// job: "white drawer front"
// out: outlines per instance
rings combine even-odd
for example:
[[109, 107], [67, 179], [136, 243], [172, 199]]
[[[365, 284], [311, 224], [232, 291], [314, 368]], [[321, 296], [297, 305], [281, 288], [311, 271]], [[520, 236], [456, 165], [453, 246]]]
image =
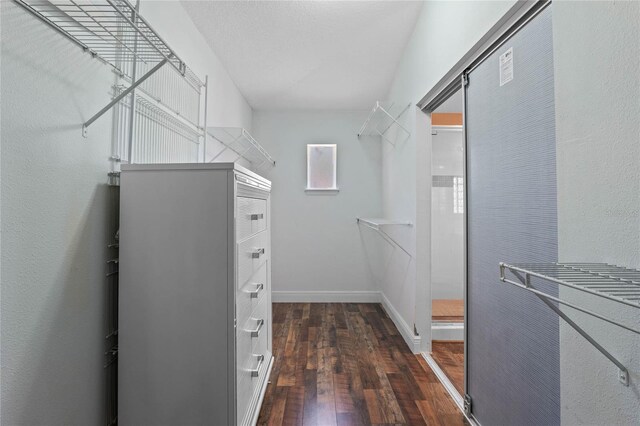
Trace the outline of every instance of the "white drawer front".
[[236, 318], [238, 324], [244, 324], [251, 313], [255, 310], [259, 303], [265, 296], [268, 290], [267, 271], [268, 263], [266, 262], [261, 265], [251, 278], [237, 291], [236, 300]]
[[238, 424], [242, 424], [244, 418], [245, 419], [251, 398], [252, 390], [252, 382], [250, 370], [252, 367], [252, 360], [248, 357], [251, 353], [252, 341], [250, 334], [245, 332], [241, 327], [238, 327], [237, 336], [237, 372], [236, 376], [237, 384], [237, 395], [236, 400], [237, 420]]
[[267, 228], [267, 201], [263, 199], [250, 198], [244, 197], [237, 197], [237, 203], [236, 226], [236, 237], [237, 241], [241, 241], [248, 237], [264, 230]]
[[246, 417], [250, 403], [263, 380], [270, 357], [266, 350], [268, 336], [271, 328], [270, 319], [266, 318], [266, 296], [260, 300], [257, 308], [242, 326], [237, 328], [237, 399], [237, 420], [241, 424]]
[[270, 248], [267, 246], [268, 242], [268, 233], [263, 231], [247, 240], [237, 244], [237, 262], [238, 267], [237, 278], [237, 288], [242, 288], [254, 274], [265, 262], [269, 253]]

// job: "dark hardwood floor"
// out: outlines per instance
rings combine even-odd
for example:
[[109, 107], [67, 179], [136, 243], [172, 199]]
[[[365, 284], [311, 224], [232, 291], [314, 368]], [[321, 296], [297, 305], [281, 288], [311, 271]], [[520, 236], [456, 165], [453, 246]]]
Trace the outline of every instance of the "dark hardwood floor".
[[461, 395], [464, 395], [464, 342], [434, 341], [432, 343], [432, 357], [440, 367]]
[[379, 304], [273, 304], [273, 345], [275, 361], [258, 421], [259, 425], [365, 425], [369, 424], [454, 425], [466, 424], [464, 418], [421, 356], [412, 354], [392, 322]]

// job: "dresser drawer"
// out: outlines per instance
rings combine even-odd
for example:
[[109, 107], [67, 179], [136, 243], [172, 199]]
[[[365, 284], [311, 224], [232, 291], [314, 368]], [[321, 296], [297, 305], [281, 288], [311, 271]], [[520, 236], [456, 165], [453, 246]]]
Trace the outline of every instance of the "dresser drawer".
[[261, 199], [242, 197], [237, 197], [236, 233], [236, 240], [241, 241], [248, 237], [264, 230], [267, 228], [267, 202], [265, 199]]
[[236, 331], [237, 337], [237, 360], [239, 365], [247, 365], [251, 363], [248, 359], [254, 353], [259, 356], [260, 354], [253, 352], [261, 347], [261, 341], [266, 341], [271, 329], [271, 323], [270, 318], [267, 318], [267, 298], [263, 297], [260, 301], [255, 309], [243, 323], [237, 322], [243, 326], [238, 326]]
[[242, 286], [237, 290], [236, 301], [236, 318], [238, 324], [244, 324], [250, 315], [257, 307], [259, 303], [264, 297], [268, 290], [267, 274], [268, 262], [264, 262], [258, 269], [250, 279]]
[[252, 343], [250, 335], [242, 330], [238, 328], [237, 343], [237, 364], [236, 381], [237, 389], [236, 398], [237, 424], [245, 424], [252, 393], [254, 388], [253, 383], [251, 369], [253, 368], [253, 364], [258, 362], [258, 357], [251, 356], [251, 349]]
[[266, 317], [267, 298], [263, 297], [252, 314], [236, 332], [237, 346], [237, 386], [238, 390], [237, 399], [237, 413], [238, 423], [242, 424], [251, 401], [260, 387], [259, 384], [263, 382], [270, 356], [267, 352], [267, 344], [271, 327], [270, 319]]
[[267, 232], [263, 231], [254, 236], [237, 244], [237, 284], [236, 288], [242, 288], [260, 267], [264, 264], [269, 253], [268, 240], [268, 236]]

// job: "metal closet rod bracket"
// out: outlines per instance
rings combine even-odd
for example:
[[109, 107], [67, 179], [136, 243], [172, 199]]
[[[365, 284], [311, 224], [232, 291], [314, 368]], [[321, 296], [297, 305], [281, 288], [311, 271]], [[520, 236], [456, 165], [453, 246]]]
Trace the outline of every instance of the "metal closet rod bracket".
[[[523, 289], [533, 293], [561, 318], [615, 365], [619, 368], [617, 379], [625, 386], [629, 386], [629, 374], [627, 369], [624, 365], [570, 318], [558, 307], [552, 301], [569, 307], [640, 335], [639, 331], [597, 313], [543, 292], [534, 288], [531, 284], [531, 276], [550, 282], [599, 296], [613, 301], [625, 303], [626, 305], [636, 307], [635, 304], [630, 304], [616, 297], [611, 297], [604, 292], [598, 293], [592, 289], [608, 285], [618, 285], [608, 281], [619, 279], [615, 277], [604, 276], [599, 273], [591, 273], [582, 269], [577, 269], [569, 265], [558, 264], [526, 265], [534, 269], [542, 267], [548, 274], [533, 271], [525, 267], [510, 265], [500, 261], [500, 281]], [[517, 278], [518, 282], [506, 278], [506, 270], [510, 271], [513, 276]], [[621, 285], [628, 286], [632, 281], [623, 279]], [[558, 275], [558, 277], [550, 276], [551, 275]]]
[[103, 108], [83, 124], [82, 129], [82, 133], [84, 137], [87, 137], [87, 130], [90, 125], [105, 113], [111, 109], [115, 105], [128, 95], [138, 86], [150, 77], [163, 66], [169, 61], [169, 58], [165, 58], [158, 63], [150, 70], [141, 77], [134, 82], [126, 89], [117, 96]]
[[397, 221], [382, 219], [372, 219], [357, 217], [356, 220], [356, 224], [361, 224], [373, 230], [379, 234], [383, 239], [392, 245], [400, 249], [411, 258], [413, 258], [412, 254], [406, 249], [396, 240], [389, 235], [383, 228], [385, 226], [401, 226], [412, 227], [414, 223], [408, 222]]

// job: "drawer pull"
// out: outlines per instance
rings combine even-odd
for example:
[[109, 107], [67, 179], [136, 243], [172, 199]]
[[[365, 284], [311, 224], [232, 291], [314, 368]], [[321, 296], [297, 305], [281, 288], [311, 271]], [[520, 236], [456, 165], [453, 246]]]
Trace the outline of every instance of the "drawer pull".
[[250, 220], [254, 221], [255, 220], [259, 220], [264, 218], [264, 214], [262, 213], [258, 213], [260, 214], [251, 214], [250, 216]]
[[259, 376], [259, 372], [261, 368], [265, 358], [264, 355], [253, 355], [258, 358], [258, 363], [255, 369], [250, 370], [252, 378], [253, 377], [257, 377]]
[[258, 258], [265, 253], [265, 249], [263, 248], [258, 248], [260, 249], [256, 249], [253, 253], [252, 251], [252, 258], [256, 259]]
[[258, 283], [260, 284], [254, 284], [256, 285], [256, 289], [252, 291], [249, 292], [251, 296], [251, 298], [257, 298], [260, 292], [260, 291], [264, 289], [264, 284], [262, 283]]
[[248, 330], [248, 332], [250, 332], [252, 337], [258, 337], [261, 330], [264, 325], [264, 319], [259, 319], [261, 320], [257, 320], [257, 326], [256, 328], [252, 330]]

